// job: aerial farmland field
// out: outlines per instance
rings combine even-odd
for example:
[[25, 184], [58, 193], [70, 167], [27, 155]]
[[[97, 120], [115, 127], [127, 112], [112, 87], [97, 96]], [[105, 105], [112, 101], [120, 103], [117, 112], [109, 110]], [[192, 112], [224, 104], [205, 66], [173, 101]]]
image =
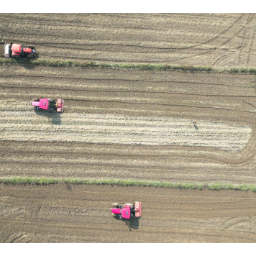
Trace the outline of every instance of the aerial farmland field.
[[236, 66], [240, 67], [255, 66], [256, 55], [255, 34], [255, 24], [256, 18], [255, 14], [210, 14], [205, 13], [201, 14], [85, 14], [1, 14], [0, 21], [4, 41], [25, 43], [35, 45], [40, 52], [40, 58], [75, 59], [107, 62], [152, 63], [166, 63], [186, 65], [211, 66]]
[[[255, 73], [256, 47], [254, 38], [256, 14], [114, 14], [0, 14], [0, 31], [4, 41], [33, 45], [39, 53], [38, 60], [27, 60], [8, 61], [0, 58], [0, 222], [0, 242], [217, 242], [256, 242], [256, 206], [255, 202], [256, 180], [256, 134], [256, 86]], [[111, 216], [110, 208], [113, 202], [133, 202], [138, 200], [142, 202], [142, 216], [135, 224], [117, 220]], [[31, 104], [33, 98], [64, 98], [64, 113], [35, 112]], [[26, 182], [27, 178], [36, 179], [55, 180], [47, 185], [43, 182]], [[98, 184], [75, 184], [71, 180], [94, 181]], [[143, 182], [157, 182], [157, 186], [142, 186]], [[99, 184], [101, 180], [108, 181], [108, 185]], [[124, 236], [131, 230], [134, 236]], [[118, 230], [120, 235], [114, 235], [112, 230]], [[124, 185], [127, 180], [135, 186]], [[175, 68], [161, 68], [172, 64]], [[23, 182], [15, 182], [16, 177]], [[164, 213], [159, 210], [164, 206]]]

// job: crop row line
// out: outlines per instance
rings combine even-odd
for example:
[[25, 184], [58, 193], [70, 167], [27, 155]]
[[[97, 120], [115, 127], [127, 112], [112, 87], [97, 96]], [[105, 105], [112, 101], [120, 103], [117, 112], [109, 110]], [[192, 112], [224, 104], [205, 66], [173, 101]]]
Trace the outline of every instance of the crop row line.
[[0, 178], [0, 183], [5, 184], [24, 184], [39, 185], [62, 184], [82, 184], [107, 185], [130, 186], [155, 187], [173, 188], [186, 189], [196, 189], [203, 190], [201, 189], [216, 190], [232, 190], [247, 191], [251, 191], [256, 192], [256, 185], [251, 184], [238, 184], [216, 183], [203, 184], [201, 183], [175, 183], [171, 182], [149, 181], [127, 180], [105, 179], [92, 179], [70, 178], [66, 178], [64, 179], [60, 178], [40, 177], [42, 178], [36, 177], [20, 177], [16, 176], [14, 177], [10, 177]]
[[191, 66], [193, 65], [185, 66], [181, 65], [161, 64], [145, 64], [123, 63], [110, 64], [108, 63], [99, 63], [91, 61], [75, 61], [71, 60], [43, 59], [26, 59], [0, 58], [0, 65], [24, 64], [38, 66], [62, 67], [78, 67], [89, 68], [87, 67], [96, 68], [111, 68], [128, 69], [151, 70], [174, 70], [190, 72], [201, 72], [224, 73], [237, 73], [252, 74], [256, 74], [256, 68], [221, 68], [211, 67]]

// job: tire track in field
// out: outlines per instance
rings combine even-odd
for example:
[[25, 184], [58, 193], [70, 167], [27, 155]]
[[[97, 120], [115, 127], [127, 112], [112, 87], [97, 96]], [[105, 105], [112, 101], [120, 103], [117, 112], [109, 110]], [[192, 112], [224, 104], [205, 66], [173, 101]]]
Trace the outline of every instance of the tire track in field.
[[[247, 39], [246, 34], [252, 35], [252, 37], [250, 45], [254, 44], [253, 43], [254, 33], [255, 32], [251, 33], [251, 27], [249, 24], [251, 23], [255, 16], [252, 14], [244, 14], [239, 17], [235, 23], [228, 28], [226, 32], [230, 30], [234, 27], [235, 30], [233, 34], [227, 39], [226, 40], [223, 36], [224, 41], [217, 44], [221, 47], [208, 50], [200, 54], [195, 54], [187, 58], [189, 58], [195, 56], [201, 56], [207, 54], [209, 54], [224, 46], [225, 46], [229, 43], [242, 32], [243, 33], [241, 37], [241, 42], [237, 47], [236, 45], [235, 49], [239, 49], [238, 51], [239, 53], [237, 59], [237, 65], [241, 67], [241, 58], [242, 50], [244, 50], [248, 48], [249, 44]], [[217, 59], [213, 62], [212, 66], [222, 66], [222, 63], [228, 62], [230, 60], [228, 59], [236, 58], [234, 55], [234, 51], [231, 51], [230, 53], [222, 55], [218, 55]], [[243, 57], [243, 59], [247, 57], [247, 64], [244, 60], [243, 62], [243, 66], [248, 66], [248, 61], [250, 54], [251, 49], [250, 51], [251, 45], [250, 47], [247, 54], [246, 52], [246, 57]], [[238, 31], [236, 27], [238, 22], [240, 26], [242, 26]], [[222, 40], [222, 37], [216, 36], [216, 40]], [[231, 66], [232, 66], [236, 65], [233, 60]], [[187, 59], [185, 56], [184, 60]], [[225, 60], [224, 62], [222, 61]]]
[[[238, 64], [246, 67], [249, 65], [249, 61], [251, 54], [252, 48], [254, 41], [255, 31], [255, 17], [252, 13], [248, 18], [248, 19], [246, 23], [247, 26], [244, 28], [244, 32], [242, 37], [241, 40], [241, 46], [239, 52]], [[253, 19], [254, 21], [252, 24]]]
[[[197, 45], [191, 46], [183, 49], [179, 49], [179, 50], [183, 50], [192, 49], [197, 50], [198, 46], [206, 45], [220, 39], [220, 41], [223, 40], [222, 36], [227, 34], [231, 29], [241, 21], [246, 14], [241, 14], [234, 22], [234, 23], [224, 30], [212, 38], [208, 40]], [[237, 30], [233, 36], [229, 39], [225, 39], [225, 41], [224, 42], [220, 42], [219, 45], [222, 46], [229, 42], [233, 37], [239, 33], [240, 29], [237, 33]], [[203, 55], [214, 51], [215, 49], [216, 51], [216, 47], [212, 48], [214, 49], [207, 50], [203, 49], [201, 50], [206, 50], [202, 53], [199, 53], [199, 55]], [[193, 57], [198, 55], [198, 53], [193, 55], [192, 55], [188, 57], [182, 58], [184, 59]]]
[[251, 54], [254, 43], [255, 34], [256, 26], [254, 26], [253, 34], [251, 40], [250, 44], [249, 51], [247, 59], [247, 66], [251, 64], [249, 64], [250, 62]]
[[[223, 35], [227, 35], [225, 34], [241, 21], [243, 17], [246, 17], [246, 14], [243, 14], [239, 16], [239, 17], [234, 23], [225, 30], [213, 38], [205, 42], [200, 44], [201, 45], [205, 45], [216, 41], [220, 39], [220, 41], [219, 45], [222, 46], [226, 45], [229, 42], [243, 30], [245, 29], [243, 27], [237, 31], [236, 29], [234, 33], [230, 38], [227, 39], [220, 37]], [[205, 50], [204, 52], [200, 53], [193, 54], [188, 57], [184, 57], [178, 58], [184, 60], [200, 55], [198, 56], [200, 56], [216, 51], [216, 47], [212, 48], [214, 49]], [[197, 50], [197, 46], [200, 46], [198, 45], [194, 46], [193, 46], [186, 48], [182, 49], [184, 50], [191, 49]], [[247, 21], [253, 18], [250, 18], [249, 13], [248, 16]], [[227, 55], [226, 55], [221, 58], [223, 59], [227, 57]], [[224, 39], [226, 40], [222, 42], [220, 42]], [[174, 61], [178, 59], [173, 59]], [[216, 60], [214, 64], [216, 65]], [[249, 22], [245, 22], [247, 23]], [[202, 50], [204, 50], [203, 48]]]
[[256, 231], [255, 222], [254, 218], [248, 217], [238, 217], [236, 218], [231, 218], [225, 221], [221, 224], [221, 229], [224, 230], [231, 230], [238, 229], [242, 230], [246, 229], [248, 233], [249, 232], [253, 234], [256, 234]]
[[[225, 37], [221, 37], [221, 35], [226, 35], [226, 33], [225, 32], [218, 35], [212, 40], [206, 43], [212, 42], [221, 41], [216, 44], [220, 46], [218, 47], [214, 47], [213, 49], [205, 50], [204, 52], [200, 53], [193, 54], [187, 57], [183, 57], [174, 59], [172, 60], [176, 61], [180, 59], [180, 60], [184, 60], [189, 59], [195, 57], [201, 56], [215, 52], [217, 50], [219, 50], [224, 46], [230, 42], [242, 31], [244, 32], [242, 37], [242, 41], [245, 34], [246, 28], [243, 27], [238, 30], [236, 28], [232, 35], [227, 39]], [[233, 55], [232, 51], [230, 54], [226, 54], [219, 57], [214, 61], [213, 65], [216, 66], [216, 64], [220, 64], [220, 61], [224, 61], [223, 60], [228, 58], [228, 57]], [[246, 16], [244, 15], [246, 14], [242, 15], [238, 18], [237, 22], [241, 21], [241, 18]], [[239, 51], [238, 64], [239, 62], [241, 49], [239, 45]], [[234, 27], [232, 26], [236, 24], [236, 22], [226, 30], [228, 31]], [[248, 16], [247, 21], [249, 17], [250, 16]], [[242, 23], [244, 22], [243, 20]]]
[[[254, 36], [253, 32], [252, 34], [251, 31], [252, 27], [254, 32], [254, 27], [250, 26], [247, 25], [250, 24], [255, 16], [252, 14], [248, 14], [248, 17], [245, 26], [243, 30], [243, 34], [242, 34], [240, 46], [239, 50], [238, 61], [238, 65], [241, 65], [241, 61], [243, 66], [247, 66], [248, 64], [248, 58], [250, 54], [250, 48], [251, 42], [249, 42], [253, 39], [249, 40], [248, 41], [248, 36], [245, 35], [248, 34], [250, 38], [251, 33], [253, 38]], [[247, 59], [246, 63], [244, 60], [241, 60], [242, 57], [241, 56], [242, 52], [247, 52], [247, 49], [249, 45], [248, 53], [246, 53], [246, 57], [242, 58], [244, 59], [245, 58]]]

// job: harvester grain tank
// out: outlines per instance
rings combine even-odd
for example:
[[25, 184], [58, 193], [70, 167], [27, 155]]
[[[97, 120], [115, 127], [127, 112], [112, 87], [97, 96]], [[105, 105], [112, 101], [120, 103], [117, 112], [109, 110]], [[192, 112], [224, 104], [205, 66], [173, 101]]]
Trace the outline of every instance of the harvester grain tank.
[[31, 105], [35, 107], [33, 108], [36, 110], [42, 110], [52, 112], [57, 112], [61, 113], [63, 112], [64, 100], [62, 99], [53, 100], [48, 98], [40, 98], [42, 99], [37, 99], [32, 102]]
[[123, 207], [121, 204], [115, 203], [112, 204], [113, 208], [111, 209], [112, 215], [119, 218], [120, 219], [129, 219], [133, 217], [139, 218], [140, 216], [141, 218], [141, 202], [135, 202], [134, 204], [128, 203], [126, 203]]

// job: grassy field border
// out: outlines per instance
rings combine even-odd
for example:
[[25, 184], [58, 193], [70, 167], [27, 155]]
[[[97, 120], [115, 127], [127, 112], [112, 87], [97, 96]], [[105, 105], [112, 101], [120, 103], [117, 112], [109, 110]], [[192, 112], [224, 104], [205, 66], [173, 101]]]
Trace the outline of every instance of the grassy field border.
[[193, 65], [187, 66], [180, 65], [162, 64], [145, 64], [123, 63], [117, 63], [113, 64], [105, 63], [99, 63], [92, 61], [79, 61], [69, 60], [47, 59], [24, 59], [20, 58], [16, 59], [12, 58], [0, 58], [0, 65], [29, 65], [38, 66], [61, 67], [78, 67], [89, 68], [87, 67], [94, 68], [107, 68], [128, 69], [151, 70], [174, 70], [188, 72], [202, 72], [223, 73], [256, 74], [256, 68], [225, 68], [209, 67], [191, 66]]
[[20, 177], [16, 176], [14, 177], [10, 177], [0, 178], [0, 183], [5, 184], [14, 184], [12, 185], [21, 184], [41, 185], [60, 184], [83, 184], [106, 185], [131, 186], [154, 187], [174, 188], [185, 189], [196, 189], [200, 190], [204, 189], [213, 190], [232, 190], [247, 191], [251, 191], [256, 192], [256, 185], [244, 184], [238, 184], [216, 183], [203, 184], [199, 183], [181, 183], [169, 182], [149, 181], [127, 180], [103, 179], [91, 179], [71, 178], [67, 178], [63, 179], [59, 178], [37, 177]]

